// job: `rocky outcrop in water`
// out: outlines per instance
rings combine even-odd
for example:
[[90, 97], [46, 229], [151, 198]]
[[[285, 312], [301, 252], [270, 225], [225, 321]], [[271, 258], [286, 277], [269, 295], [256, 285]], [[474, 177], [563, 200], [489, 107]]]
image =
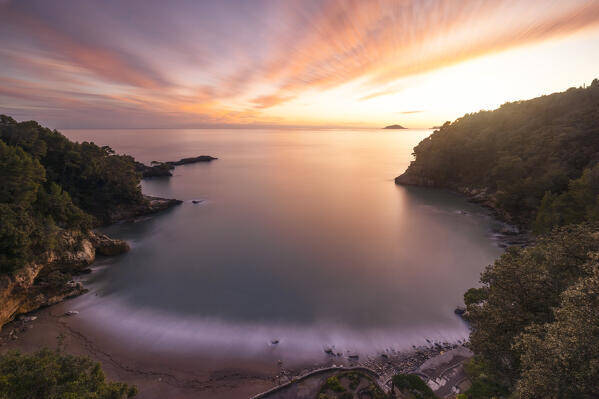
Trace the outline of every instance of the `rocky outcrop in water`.
[[113, 208], [108, 216], [107, 223], [112, 223], [124, 221], [132, 221], [138, 218], [155, 214], [180, 204], [184, 201], [173, 199], [169, 199], [144, 195], [143, 202], [133, 205], [118, 206]]
[[172, 176], [172, 170], [177, 166], [201, 162], [210, 162], [219, 159], [208, 155], [200, 155], [202, 156], [183, 158], [178, 161], [172, 161], [164, 162], [152, 161], [150, 166], [137, 162], [135, 164], [136, 171], [144, 178], [161, 177], [168, 177]]
[[201, 155], [201, 156], [185, 158], [181, 159], [178, 161], [174, 161], [166, 162], [166, 164], [174, 166], [177, 166], [187, 164], [202, 162], [210, 162], [214, 160], [217, 160], [218, 158], [206, 155]]
[[129, 251], [130, 247], [128, 243], [122, 240], [113, 239], [108, 236], [104, 234], [97, 233], [90, 239], [94, 247], [96, 255], [107, 256], [114, 256], [122, 254]]
[[93, 232], [63, 231], [57, 234], [55, 249], [46, 253], [35, 262], [27, 265], [12, 274], [0, 274], [0, 327], [20, 314], [30, 312], [41, 307], [49, 306], [86, 292], [82, 284], [72, 280], [72, 275], [83, 272], [95, 259], [97, 255], [111, 256], [125, 252], [130, 248], [126, 242]]

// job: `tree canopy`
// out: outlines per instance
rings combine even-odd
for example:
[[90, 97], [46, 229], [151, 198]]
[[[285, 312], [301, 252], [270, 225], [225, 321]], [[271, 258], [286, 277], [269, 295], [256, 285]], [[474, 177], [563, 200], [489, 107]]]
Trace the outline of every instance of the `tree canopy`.
[[[433, 182], [437, 186], [451, 188], [473, 188], [487, 190], [498, 209], [512, 221], [526, 227], [534, 225], [541, 231], [548, 231], [553, 224], [562, 225], [582, 220], [595, 220], [598, 216], [595, 210], [597, 199], [593, 168], [599, 160], [599, 80], [595, 79], [588, 88], [572, 88], [566, 91], [525, 101], [507, 103], [493, 111], [482, 111], [464, 116], [451, 123], [447, 122], [437, 131], [414, 147], [415, 160], [406, 171], [407, 175], [421, 177]], [[564, 210], [564, 201], [569, 202], [569, 198], [564, 198], [573, 188], [576, 193], [571, 193], [579, 203], [578, 208]], [[576, 182], [585, 174], [589, 174], [583, 180]], [[538, 212], [542, 202], [542, 212]]]
[[572, 88], [562, 93], [502, 105], [499, 109], [469, 114], [443, 126], [414, 148], [415, 160], [405, 173], [406, 181], [448, 188], [465, 192], [483, 192], [500, 214], [510, 221], [536, 232], [535, 246], [509, 249], [481, 274], [481, 287], [468, 290], [464, 296], [471, 328], [470, 343], [476, 355], [466, 367], [474, 383], [465, 396], [469, 398], [573, 399], [599, 398], [599, 302], [599, 79], [586, 88]]
[[47, 349], [43, 349], [32, 354], [22, 354], [18, 352], [10, 352], [0, 356], [0, 398], [7, 399], [28, 399], [35, 398], [54, 399], [77, 398], [102, 399], [120, 399], [131, 398], [137, 394], [137, 389], [124, 383], [107, 381], [99, 363], [95, 363], [88, 358], [69, 355]]
[[140, 186], [140, 179], [135, 170], [135, 162], [131, 156], [117, 155], [108, 147], [100, 147], [92, 143], [74, 143], [55, 130], [47, 129], [32, 121], [18, 123], [8, 116], [0, 115], [0, 214], [0, 273], [12, 272], [54, 246], [55, 232], [59, 229], [87, 229], [105, 220], [113, 207], [124, 204], [137, 204], [143, 201]]

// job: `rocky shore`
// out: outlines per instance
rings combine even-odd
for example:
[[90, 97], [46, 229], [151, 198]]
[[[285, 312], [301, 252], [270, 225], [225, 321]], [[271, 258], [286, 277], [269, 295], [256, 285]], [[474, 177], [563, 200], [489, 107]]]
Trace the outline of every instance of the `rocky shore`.
[[129, 245], [124, 241], [113, 239], [105, 235], [93, 232], [63, 231], [57, 235], [57, 244], [55, 249], [45, 254], [36, 262], [26, 266], [12, 275], [4, 274], [0, 276], [0, 327], [20, 314], [27, 313], [42, 307], [49, 306], [86, 292], [82, 284], [72, 280], [70, 276], [86, 272], [97, 256], [113, 256], [129, 251]]
[[[0, 274], [0, 328], [18, 315], [30, 312], [82, 294], [87, 291], [80, 282], [72, 281], [72, 275], [90, 272], [89, 266], [93, 263], [97, 256], [115, 256], [129, 251], [129, 245], [124, 241], [110, 238], [106, 235], [92, 231], [85, 231], [63, 230], [56, 233], [54, 249], [43, 254], [35, 261], [12, 274]], [[108, 216], [109, 222], [130, 221], [136, 218], [157, 213], [182, 203], [178, 200], [144, 196], [144, 202], [137, 205], [119, 208]]]
[[409, 169], [393, 181], [398, 185], [424, 187], [449, 190], [464, 195], [471, 202], [482, 206], [490, 210], [493, 216], [502, 223], [494, 233], [496, 237], [500, 242], [500, 247], [519, 246], [529, 246], [532, 242], [532, 237], [531, 232], [519, 227], [510, 215], [500, 209], [496, 205], [496, 198], [488, 189], [476, 187], [464, 187], [435, 181], [435, 180], [425, 176], [421, 176]]

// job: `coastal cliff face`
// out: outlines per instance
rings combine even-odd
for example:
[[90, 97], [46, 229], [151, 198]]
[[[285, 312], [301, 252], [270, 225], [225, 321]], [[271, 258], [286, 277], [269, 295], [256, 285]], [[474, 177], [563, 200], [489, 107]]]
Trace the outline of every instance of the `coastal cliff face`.
[[[84, 292], [84, 287], [71, 280], [71, 276], [85, 271], [97, 255], [110, 256], [122, 253], [130, 249], [126, 243], [89, 231], [92, 227], [130, 220], [162, 211], [182, 202], [177, 200], [144, 196], [141, 191], [140, 176], [134, 157], [116, 154], [109, 146], [100, 147], [92, 143], [71, 141], [57, 131], [46, 128], [33, 121], [19, 122], [5, 115], [0, 115], [0, 217], [0, 326], [18, 315]], [[213, 157], [198, 157], [179, 161], [174, 164], [207, 161]], [[169, 170], [175, 166], [166, 165]]]
[[87, 291], [80, 282], [74, 282], [69, 276], [83, 272], [95, 259], [96, 255], [111, 256], [120, 254], [129, 250], [129, 245], [124, 241], [112, 239], [105, 235], [93, 232], [84, 233], [79, 231], [62, 231], [57, 238], [56, 248], [46, 253], [36, 262], [29, 264], [12, 274], [0, 275], [0, 327], [12, 320], [19, 314], [30, 312], [39, 308], [52, 305], [68, 298], [83, 294]]

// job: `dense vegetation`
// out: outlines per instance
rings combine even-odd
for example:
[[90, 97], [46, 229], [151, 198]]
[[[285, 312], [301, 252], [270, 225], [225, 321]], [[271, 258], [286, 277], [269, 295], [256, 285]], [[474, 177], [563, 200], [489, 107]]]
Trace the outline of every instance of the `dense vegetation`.
[[475, 384], [471, 392], [472, 398], [500, 397], [513, 390], [516, 398], [586, 398], [599, 397], [599, 331], [599, 234], [595, 225], [571, 225], [559, 228], [549, 235], [539, 238], [534, 247], [510, 249], [483, 272], [481, 279], [483, 287], [470, 289], [465, 296], [469, 320], [472, 328], [471, 345], [478, 357], [470, 366], [470, 374], [474, 376]]
[[92, 143], [74, 143], [55, 130], [47, 129], [32, 121], [19, 123], [9, 117], [0, 114], [0, 214], [0, 274], [14, 271], [55, 245], [54, 238], [58, 228], [73, 229], [87, 229], [95, 224], [105, 221], [112, 208], [124, 204], [138, 204], [143, 200], [133, 158], [129, 156], [117, 155], [108, 147], [100, 147]]
[[75, 398], [104, 399], [119, 399], [130, 398], [136, 395], [137, 389], [124, 383], [114, 382], [107, 382], [99, 363], [92, 362], [89, 358], [67, 355], [60, 352], [45, 349], [29, 355], [12, 352], [0, 355], [0, 398], [7, 399], [26, 399], [37, 398], [52, 399]]
[[474, 383], [464, 398], [583, 399], [599, 397], [599, 218], [599, 80], [594, 80], [590, 86], [529, 100], [506, 104], [496, 110], [466, 115], [452, 123], [447, 123], [415, 148], [415, 160], [398, 182], [446, 187], [476, 195], [484, 194], [502, 216], [536, 232], [535, 245], [527, 248], [510, 248], [481, 274], [481, 287], [468, 290], [464, 296], [467, 309], [465, 316], [471, 324], [470, 342], [476, 356], [465, 367]]
[[406, 175], [427, 180], [437, 186], [453, 188], [484, 189], [489, 194], [498, 210], [512, 221], [526, 227], [533, 227], [540, 232], [550, 230], [554, 224], [562, 225], [598, 219], [599, 170], [593, 169], [599, 160], [599, 80], [595, 79], [588, 88], [572, 88], [565, 92], [540, 97], [535, 99], [504, 104], [497, 110], [468, 114], [452, 123], [447, 123], [429, 137], [423, 140], [414, 150], [415, 160], [407, 170]]

